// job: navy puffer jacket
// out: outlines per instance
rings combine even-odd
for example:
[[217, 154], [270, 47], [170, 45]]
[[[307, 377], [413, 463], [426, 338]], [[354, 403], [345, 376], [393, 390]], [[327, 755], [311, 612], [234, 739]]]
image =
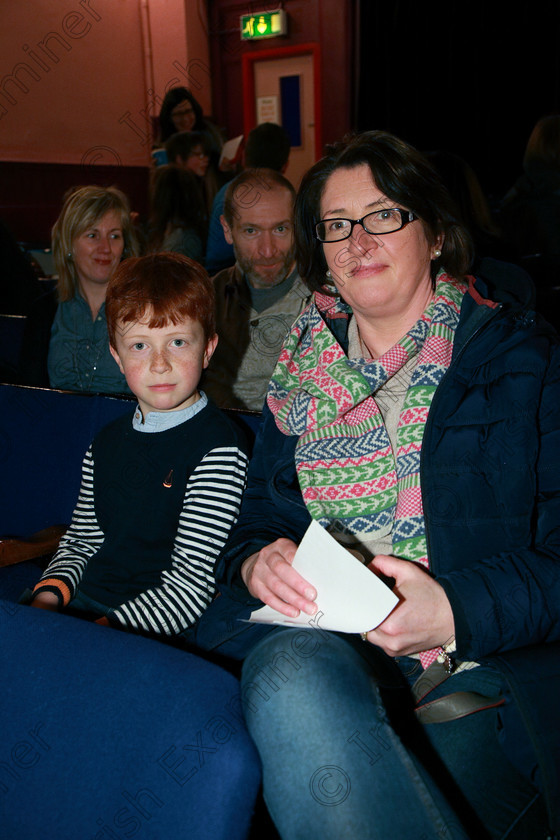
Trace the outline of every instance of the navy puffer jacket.
[[[525, 273], [513, 266], [486, 260], [464, 299], [450, 367], [436, 391], [429, 413], [422, 446], [421, 481], [431, 571], [445, 589], [454, 613], [458, 658], [493, 662], [506, 677], [534, 744], [551, 812], [552, 827], [559, 836], [560, 738], [557, 711], [560, 701], [560, 340], [552, 328], [533, 311], [533, 288]], [[239, 568], [246, 557], [281, 536], [299, 542], [310, 521], [299, 490], [294, 463], [295, 438], [280, 433], [269, 410], [265, 408], [241, 514], [222, 555], [220, 572], [226, 597], [220, 607], [225, 614], [230, 603], [232, 617], [253, 602], [240, 581]], [[344, 347], [347, 323], [339, 318], [330, 325]]]

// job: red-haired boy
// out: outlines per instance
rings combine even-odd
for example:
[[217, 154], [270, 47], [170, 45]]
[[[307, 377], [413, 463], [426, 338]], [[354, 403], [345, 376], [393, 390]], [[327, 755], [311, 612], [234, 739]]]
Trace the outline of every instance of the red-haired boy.
[[55, 610], [68, 607], [100, 616], [98, 622], [133, 631], [170, 636], [188, 633], [215, 595], [214, 565], [239, 511], [248, 465], [247, 447], [239, 428], [198, 390], [199, 379], [216, 346], [213, 285], [201, 265], [176, 254], [162, 253], [123, 261], [109, 283], [105, 304], [111, 352], [139, 403], [132, 416], [128, 414], [105, 427], [92, 444], [84, 459], [80, 493], [72, 522], [48, 568], [33, 591], [32, 606]]

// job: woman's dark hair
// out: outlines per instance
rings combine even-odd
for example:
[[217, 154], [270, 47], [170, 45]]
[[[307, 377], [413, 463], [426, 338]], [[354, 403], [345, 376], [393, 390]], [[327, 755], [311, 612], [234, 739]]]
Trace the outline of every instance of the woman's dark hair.
[[150, 196], [150, 210], [148, 251], [153, 252], [159, 250], [163, 242], [168, 225], [194, 229], [204, 241], [206, 233], [205, 224], [205, 211], [202, 194], [196, 176], [192, 172], [173, 165], [163, 165], [154, 169], [152, 174]]
[[159, 116], [160, 128], [160, 142], [165, 142], [176, 130], [170, 113], [183, 101], [188, 100], [194, 110], [195, 118], [195, 122], [193, 126], [193, 130], [202, 131], [205, 127], [202, 108], [191, 92], [185, 87], [174, 87], [167, 92], [164, 98]]
[[452, 276], [460, 278], [468, 271], [472, 260], [472, 245], [470, 235], [459, 221], [459, 216], [452, 199], [436, 171], [421, 153], [405, 142], [387, 132], [369, 131], [352, 137], [331, 147], [327, 154], [307, 172], [302, 181], [296, 200], [294, 222], [296, 253], [299, 273], [312, 291], [318, 290], [325, 291], [327, 265], [321, 243], [315, 238], [315, 226], [321, 218], [320, 203], [327, 180], [334, 171], [340, 169], [352, 169], [365, 164], [369, 167], [376, 187], [397, 205], [415, 212], [423, 225], [428, 242], [433, 244], [439, 234], [444, 234], [441, 258], [432, 261], [432, 279], [442, 267]]

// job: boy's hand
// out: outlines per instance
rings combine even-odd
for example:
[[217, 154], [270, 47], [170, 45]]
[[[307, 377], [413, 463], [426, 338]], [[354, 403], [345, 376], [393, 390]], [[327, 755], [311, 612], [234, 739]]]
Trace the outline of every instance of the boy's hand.
[[29, 606], [52, 611], [58, 611], [59, 603], [58, 597], [53, 592], [44, 592], [37, 594]]
[[97, 625], [111, 627], [111, 625], [107, 617], [103, 616], [97, 619], [96, 619], [94, 623], [99, 624]]

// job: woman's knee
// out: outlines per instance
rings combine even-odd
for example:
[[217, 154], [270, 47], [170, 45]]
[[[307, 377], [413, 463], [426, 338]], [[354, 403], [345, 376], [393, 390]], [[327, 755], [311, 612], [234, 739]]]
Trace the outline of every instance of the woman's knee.
[[328, 727], [330, 716], [343, 714], [358, 701], [370, 706], [375, 702], [374, 681], [370, 667], [347, 641], [336, 635], [319, 629], [302, 628], [283, 630], [270, 634], [253, 649], [245, 661], [242, 676], [242, 698], [246, 718], [250, 729], [257, 730], [273, 716], [279, 739], [286, 736], [282, 725], [289, 725], [292, 734], [297, 728], [308, 732], [311, 718], [315, 728], [320, 720], [323, 727]]

